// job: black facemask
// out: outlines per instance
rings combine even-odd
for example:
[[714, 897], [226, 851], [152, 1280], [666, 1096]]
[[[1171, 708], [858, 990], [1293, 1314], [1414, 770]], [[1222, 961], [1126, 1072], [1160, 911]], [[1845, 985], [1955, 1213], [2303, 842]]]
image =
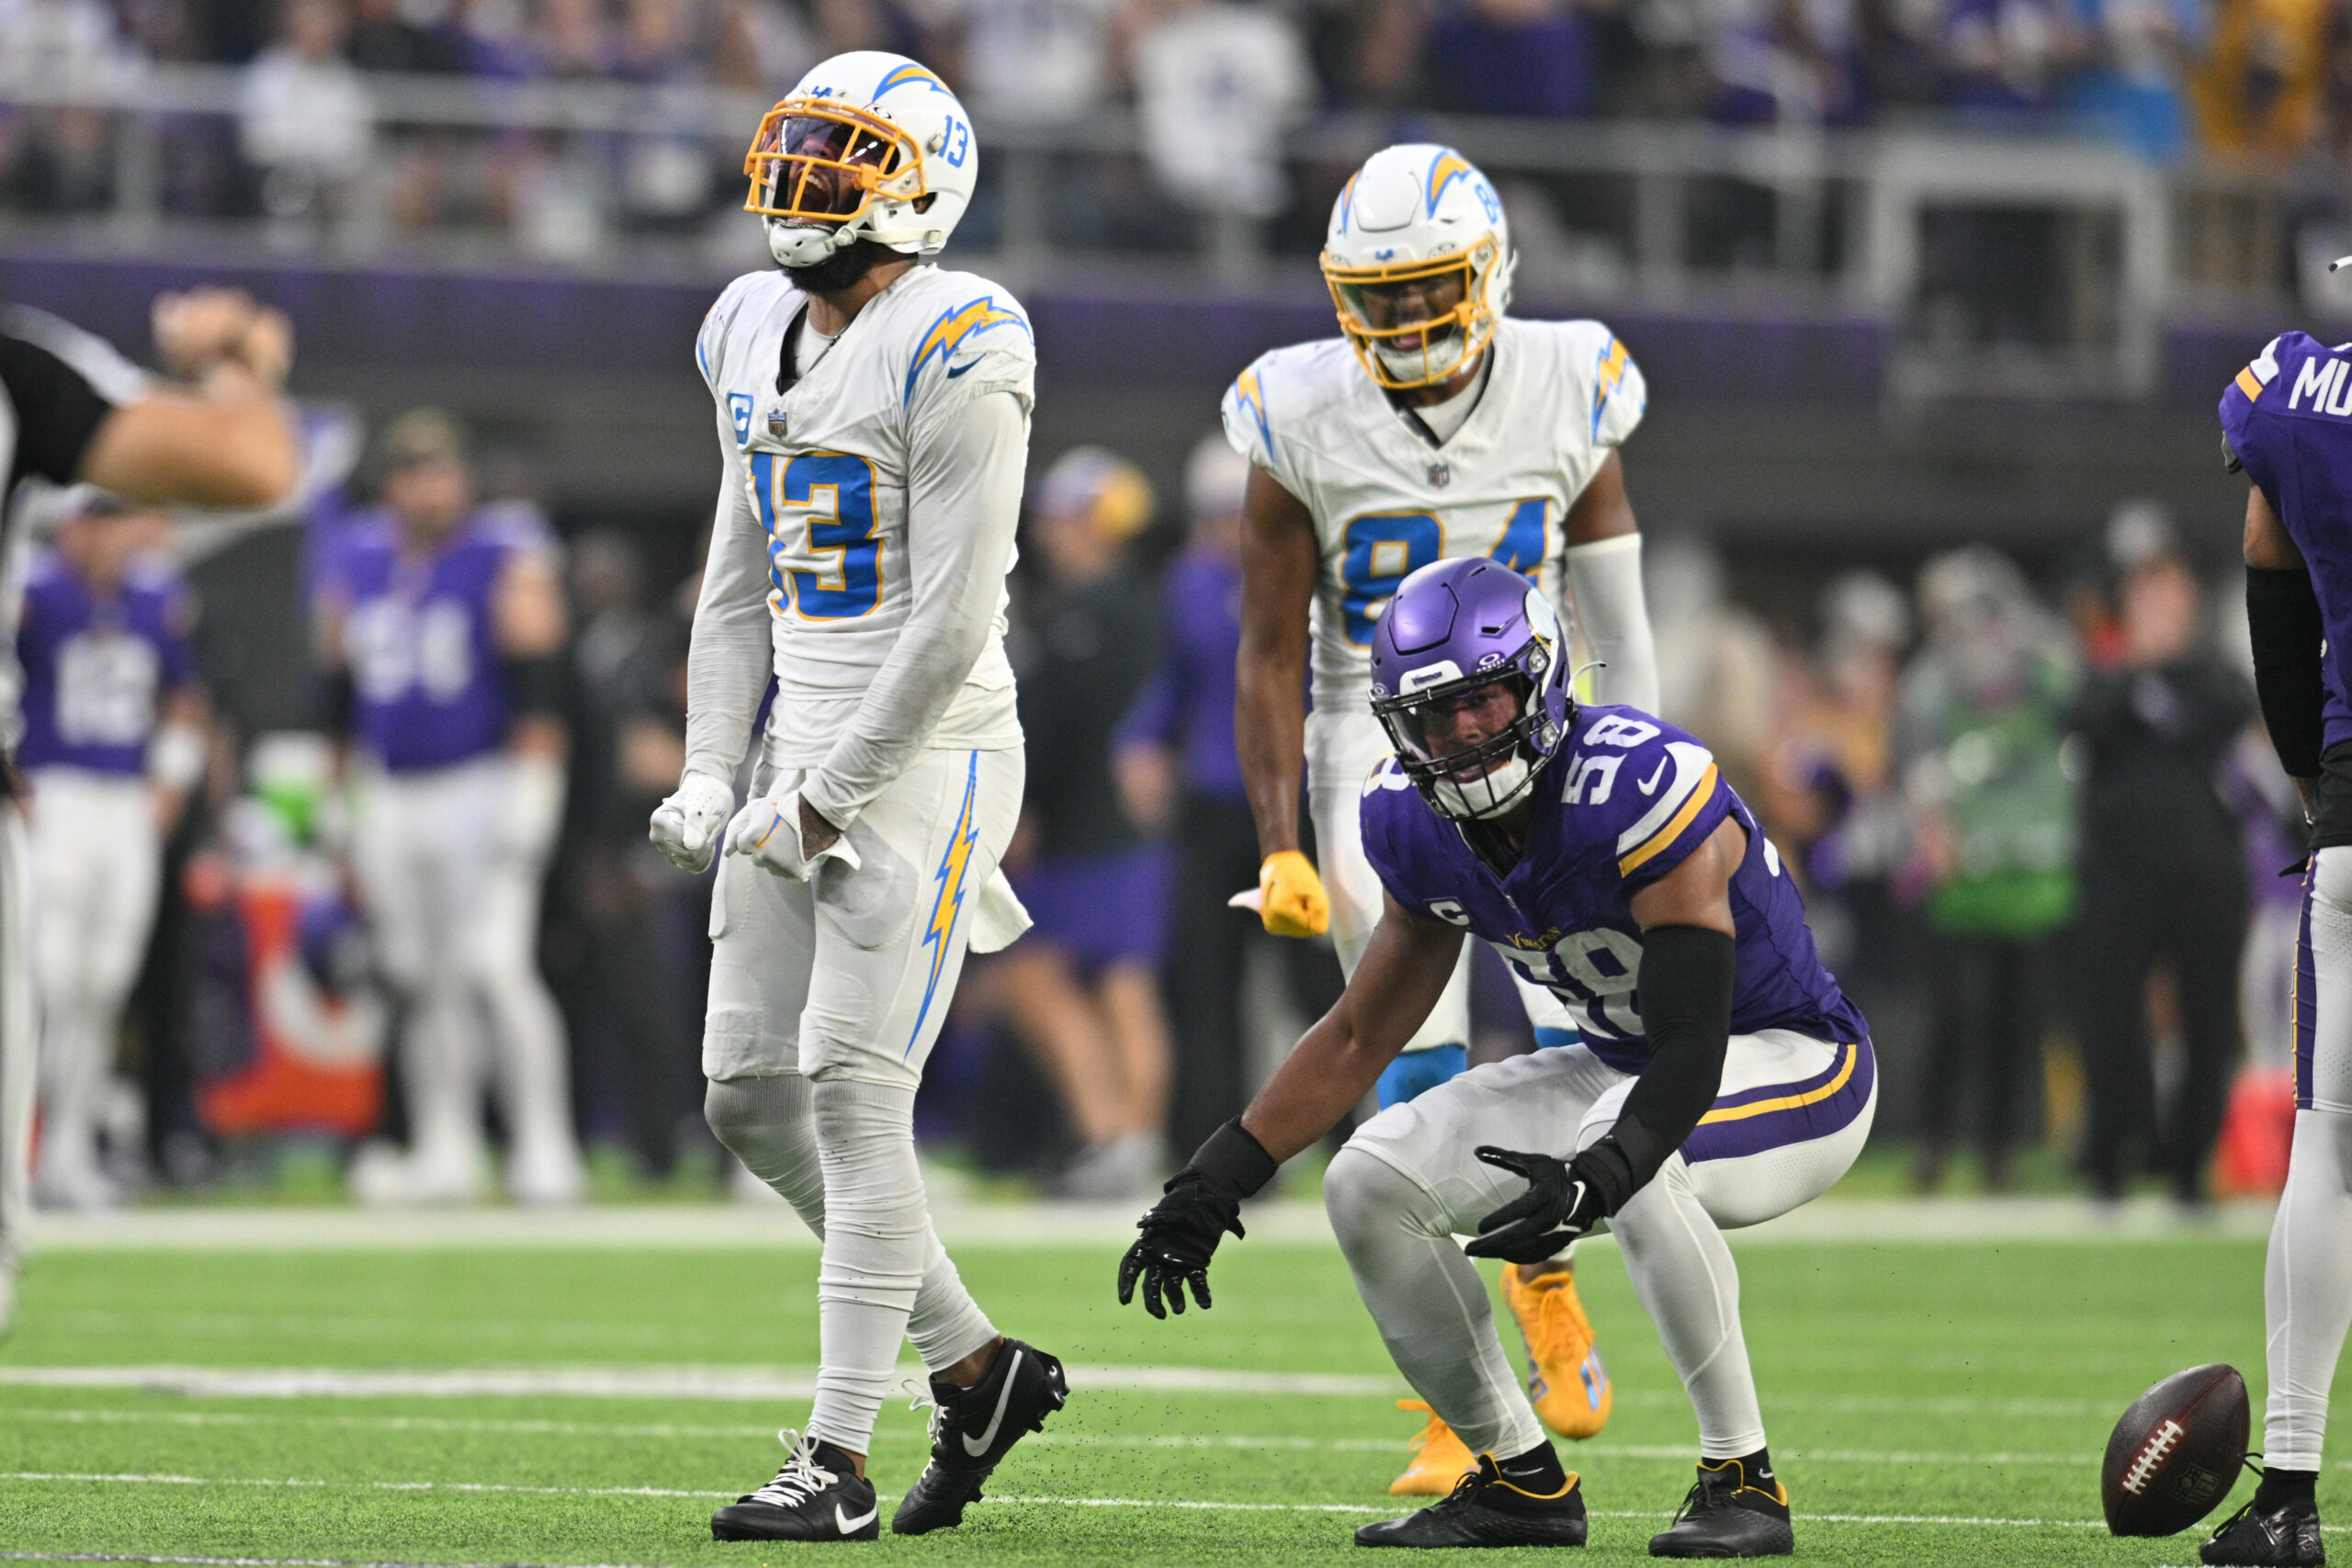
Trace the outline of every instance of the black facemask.
[[811, 265], [782, 268], [794, 286], [804, 293], [813, 295], [831, 295], [849, 289], [865, 277], [875, 266], [901, 254], [868, 239], [860, 239], [829, 254], [825, 259]]

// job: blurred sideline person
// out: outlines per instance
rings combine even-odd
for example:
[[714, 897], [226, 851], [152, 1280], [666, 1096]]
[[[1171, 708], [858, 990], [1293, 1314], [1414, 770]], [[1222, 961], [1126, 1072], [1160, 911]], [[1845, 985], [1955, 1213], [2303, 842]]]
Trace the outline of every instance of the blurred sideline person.
[[[2253, 693], [2205, 636], [2199, 581], [2166, 543], [2158, 542], [2137, 559], [2123, 559], [2117, 598], [2125, 662], [2086, 678], [2068, 716], [2087, 754], [2081, 799], [2079, 997], [2089, 1117], [2087, 1161], [2096, 1193], [2108, 1201], [2122, 1196], [2133, 1144], [2153, 1134], [2152, 1163], [2182, 1205], [2204, 1201], [2206, 1166], [2219, 1134], [2238, 1050], [2237, 976], [2251, 909], [2241, 826], [2220, 794], [2223, 761], [2256, 711]], [[2185, 1067], [2158, 1111], [2151, 1038], [2148, 978], [2159, 964], [2169, 970], [2181, 1029]]]
[[1384, 886], [1385, 914], [1339, 1005], [1308, 1031], [1243, 1115], [1211, 1135], [1142, 1222], [1117, 1279], [1123, 1305], [1139, 1281], [1148, 1312], [1209, 1302], [1206, 1268], [1244, 1201], [1356, 1104], [1441, 998], [1467, 931], [1555, 992], [1577, 1022], [1582, 1042], [1489, 1062], [1383, 1111], [1356, 1132], [1325, 1172], [1325, 1206], [1359, 1291], [1400, 1371], [1478, 1459], [1442, 1503], [1356, 1531], [1357, 1545], [1404, 1549], [1585, 1544], [1588, 1506], [1506, 1360], [1472, 1256], [1538, 1263], [1606, 1225], [1686, 1391], [1700, 1427], [1698, 1474], [1673, 1522], [1648, 1545], [1661, 1558], [1786, 1555], [1794, 1548], [1788, 1494], [1774, 1475], [1739, 1317], [1737, 1268], [1721, 1232], [1773, 1219], [1826, 1191], [1859, 1155], [1875, 1111], [1875, 1066], [1866, 1023], [1819, 961], [1794, 879], [1702, 744], [1636, 708], [1575, 702], [1561, 627], [1544, 593], [1498, 563], [1471, 557], [1424, 566], [1399, 588], [1370, 650], [1374, 712], [1396, 746], [1361, 791], [1362, 840]]
[[2301, 795], [2311, 829], [2293, 1008], [2297, 1107], [2288, 1176], [2269, 1239], [2264, 1287], [2267, 1381], [2261, 1481], [2254, 1496], [2200, 1548], [2206, 1564], [2317, 1565], [2325, 1560], [2314, 1489], [2322, 1463], [2331, 1386], [2352, 1314], [2352, 429], [2328, 412], [2328, 390], [2349, 372], [2342, 356], [2301, 332], [2278, 337], [2222, 390], [2219, 410], [2229, 466], [2249, 479], [2243, 542], [2247, 614], [2259, 708], [2280, 762]]
[[1327, 1009], [1340, 976], [1317, 943], [1273, 942], [1256, 920], [1231, 908], [1230, 892], [1253, 877], [1261, 858], [1234, 736], [1236, 660], [1240, 642], [1239, 527], [1250, 466], [1218, 433], [1202, 437], [1185, 468], [1189, 541], [1162, 576], [1160, 660], [1117, 730], [1114, 761], [1130, 817], [1164, 832], [1171, 859], [1164, 992], [1175, 1043], [1167, 1136], [1179, 1146], [1193, 1147], [1247, 1102], [1250, 1043], [1243, 1010], [1248, 957], [1254, 947], [1274, 945], [1291, 991], [1310, 1018]]
[[1050, 1184], [1057, 1195], [1081, 1199], [1129, 1198], [1155, 1190], [1165, 1172], [1164, 1124], [1170, 1069], [1168, 1028], [1158, 988], [1165, 928], [1166, 851], [1130, 817], [1113, 774], [1114, 733], [1152, 667], [1159, 645], [1153, 594], [1124, 564], [1125, 544], [1149, 524], [1155, 502], [1147, 479], [1133, 465], [1101, 447], [1079, 447], [1060, 457], [1042, 477], [1032, 531], [1047, 575], [1025, 604], [1029, 649], [1018, 667], [1022, 732], [1038, 738], [1044, 765], [1029, 775], [1011, 880], [1035, 923], [1026, 939], [996, 962], [999, 1001], [1053, 1080], [1084, 1146]]
[[[299, 470], [296, 430], [280, 391], [292, 357], [292, 332], [286, 317], [231, 290], [202, 289], [158, 297], [152, 314], [154, 341], [165, 367], [190, 383], [183, 388], [151, 382], [102, 342], [40, 311], [0, 309], [0, 458], [5, 458], [6, 497], [32, 476], [57, 485], [90, 483], [133, 501], [231, 508], [265, 507], [292, 491]], [[0, 1332], [13, 1317], [16, 1272], [28, 1217], [28, 1171], [39, 1054], [33, 1010], [31, 903], [22, 815], [0, 810]]]
[[1973, 1093], [1984, 1186], [1997, 1190], [2007, 1186], [2019, 1098], [2041, 1083], [2041, 985], [2052, 942], [2074, 915], [2077, 802], [2063, 755], [2066, 709], [2078, 676], [2060, 626], [2038, 606], [2023, 576], [2005, 555], [1978, 545], [1937, 557], [1921, 572], [1919, 592], [1928, 639], [1903, 678], [1897, 722], [1898, 762], [1912, 811], [1915, 852], [1927, 886], [1923, 915], [1934, 943], [1929, 979], [1933, 1022], [1920, 1101], [1923, 1123], [1915, 1182], [1924, 1191], [1939, 1185]]
[[508, 1137], [506, 1187], [518, 1202], [567, 1203], [581, 1198], [584, 1180], [572, 1124], [563, 1024], [536, 961], [541, 879], [562, 818], [567, 738], [561, 718], [566, 620], [553, 540], [534, 511], [478, 503], [462, 431], [440, 411], [420, 408], [392, 422], [378, 445], [381, 512], [356, 524], [324, 572], [316, 617], [332, 710], [352, 750], [353, 862], [384, 966], [401, 1005], [400, 1059], [412, 1136], [404, 1156], [384, 1143], [364, 1147], [350, 1171], [354, 1192], [365, 1202], [460, 1204], [481, 1197], [486, 1179], [483, 1089], [493, 1087]]
[[[723, 479], [689, 652], [687, 757], [678, 789], [653, 812], [650, 837], [681, 867], [699, 872], [726, 840], [712, 904], [713, 953], [703, 1055], [711, 1130], [823, 1239], [818, 1285], [820, 1361], [814, 1409], [773, 1480], [712, 1517], [717, 1540], [876, 1540], [879, 1501], [865, 1461], [903, 1339], [922, 1355], [934, 1404], [930, 1461], [894, 1511], [893, 1531], [914, 1535], [957, 1524], [1002, 1456], [1067, 1398], [1060, 1361], [994, 1328], [933, 1233], [911, 1128], [915, 1095], [969, 950], [995, 952], [1028, 923], [999, 869], [1020, 809], [1024, 763], [1012, 671], [1001, 645], [1035, 380], [1034, 338], [1018, 302], [984, 278], [930, 265], [967, 209], [978, 155], [964, 107], [930, 70], [899, 55], [855, 51], [820, 62], [761, 121], [744, 162], [778, 271], [748, 273], [723, 290], [695, 346], [716, 407]], [[771, 670], [777, 683], [747, 804], [734, 814], [732, 787]]]
[[186, 584], [156, 550], [171, 527], [167, 514], [84, 488], [68, 493], [65, 516], [28, 562], [16, 635], [25, 714], [16, 758], [28, 789], [26, 807], [36, 909], [35, 976], [41, 1024], [41, 1136], [34, 1194], [41, 1204], [77, 1210], [111, 1207], [119, 1195], [99, 1162], [96, 1132], [111, 1082], [123, 1008], [142, 961], [156, 907], [163, 845], [206, 763], [205, 705], [189, 640], [194, 608]]
[[[1380, 884], [1360, 848], [1355, 806], [1365, 776], [1390, 750], [1368, 707], [1368, 649], [1389, 597], [1408, 574], [1440, 558], [1487, 555], [1531, 579], [1555, 603], [1568, 598], [1595, 660], [1599, 696], [1655, 711], [1658, 679], [1640, 576], [1640, 540], [1617, 453], [1645, 411], [1645, 384], [1622, 342], [1599, 321], [1536, 322], [1507, 317], [1515, 257], [1499, 198], [1486, 176], [1450, 148], [1406, 143], [1374, 154], [1334, 204], [1321, 265], [1338, 310], [1341, 336], [1270, 352], [1242, 373], [1222, 402], [1227, 436], [1253, 464], [1243, 525], [1244, 609], [1235, 728], [1262, 853], [1258, 901], [1266, 929], [1279, 935], [1332, 934], [1343, 968], [1352, 973], [1381, 915]], [[1528, 1340], [1540, 1409], [1563, 1436], [1591, 1437], [1608, 1417], [1609, 1383], [1564, 1258], [1506, 1272], [1506, 1294]], [[1382, 1108], [1403, 1102], [1464, 1069], [1469, 1034], [1467, 950], [1442, 998], [1376, 1086]], [[1471, 1458], [1432, 1416], [1398, 1494], [1442, 1494], [1470, 1467]], [[1575, 1033], [1557, 1000], [1516, 976], [1540, 1045], [1565, 1044]], [[1296, 807], [1302, 759], [1327, 883], [1300, 850]], [[1311, 644], [1314, 713], [1302, 711]]]

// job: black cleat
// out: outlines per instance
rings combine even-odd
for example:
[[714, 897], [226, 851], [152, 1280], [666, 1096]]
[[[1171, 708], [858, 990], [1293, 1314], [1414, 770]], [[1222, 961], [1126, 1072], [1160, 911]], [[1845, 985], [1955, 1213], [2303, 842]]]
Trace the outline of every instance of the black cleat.
[[779, 1435], [792, 1454], [769, 1483], [713, 1513], [710, 1530], [715, 1540], [871, 1541], [878, 1540], [878, 1504], [875, 1489], [834, 1446], [787, 1429]]
[[1793, 1534], [1786, 1489], [1774, 1480], [1770, 1490], [1749, 1483], [1742, 1461], [1729, 1460], [1712, 1464], [1701, 1462], [1697, 1479], [1668, 1529], [1651, 1539], [1650, 1555], [1673, 1558], [1736, 1558], [1788, 1555], [1793, 1552]]
[[1546, 1495], [1529, 1492], [1505, 1478], [1491, 1455], [1480, 1455], [1477, 1470], [1463, 1476], [1447, 1498], [1404, 1517], [1363, 1526], [1354, 1533], [1357, 1545], [1365, 1547], [1434, 1548], [1536, 1546], [1579, 1547], [1585, 1544], [1589, 1525], [1577, 1474], [1568, 1473], [1560, 1491]]
[[2314, 1502], [2291, 1499], [2266, 1511], [2258, 1507], [2258, 1496], [2230, 1517], [2200, 1548], [2200, 1561], [2209, 1565], [2243, 1565], [2246, 1568], [2313, 1568], [2325, 1562], [2318, 1512]]
[[987, 1376], [968, 1390], [933, 1378], [932, 1453], [926, 1468], [895, 1510], [892, 1532], [911, 1536], [959, 1525], [967, 1504], [981, 1500], [981, 1486], [1020, 1437], [1041, 1429], [1046, 1417], [1063, 1407], [1069, 1390], [1060, 1360], [1016, 1339], [1006, 1337]]

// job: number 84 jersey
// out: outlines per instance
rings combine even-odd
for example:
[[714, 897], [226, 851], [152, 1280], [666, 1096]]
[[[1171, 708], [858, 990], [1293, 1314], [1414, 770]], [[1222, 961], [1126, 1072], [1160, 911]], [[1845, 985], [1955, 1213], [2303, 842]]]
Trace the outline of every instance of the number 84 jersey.
[[1363, 711], [1368, 706], [1369, 649], [1374, 626], [1404, 577], [1436, 559], [1491, 556], [1532, 578], [1555, 604], [1564, 604], [1566, 514], [1609, 454], [1633, 433], [1645, 409], [1645, 383], [1622, 343], [1598, 321], [1533, 321], [1505, 317], [1490, 344], [1487, 381], [1465, 423], [1442, 444], [1432, 444], [1424, 426], [1391, 403], [1340, 338], [1272, 350], [1246, 369], [1223, 399], [1227, 439], [1308, 508], [1317, 533], [1322, 560], [1311, 615], [1314, 703], [1318, 710]]
[[[816, 766], [892, 650], [913, 606], [908, 498], [920, 475], [951, 488], [958, 475], [945, 472], [958, 415], [982, 395], [1010, 391], [1026, 412], [1034, 400], [1035, 353], [1027, 315], [1004, 288], [972, 275], [918, 265], [876, 295], [831, 344], [803, 325], [792, 378], [781, 375], [786, 334], [807, 300], [779, 271], [752, 272], [730, 284], [712, 308], [696, 341], [696, 360], [715, 400], [729, 479], [717, 526], [763, 541], [778, 698], [770, 729], [770, 760], [781, 766]], [[933, 745], [1001, 747], [1020, 740], [1001, 608], [986, 647], [932, 737]]]
[[1430, 810], [1391, 758], [1369, 775], [1361, 803], [1363, 838], [1368, 859], [1396, 902], [1464, 929], [1492, 945], [1518, 973], [1560, 998], [1592, 1053], [1621, 1071], [1639, 1073], [1650, 1050], [1636, 1003], [1643, 934], [1629, 908], [1635, 894], [1684, 862], [1729, 818], [1747, 830], [1747, 851], [1729, 887], [1737, 948], [1731, 1031], [1736, 1035], [1783, 1027], [1832, 1043], [1860, 1043], [1868, 1026], [1819, 959], [1797, 889], [1749, 810], [1723, 779], [1708, 750], [1685, 732], [1629, 706], [1578, 708], [1567, 738], [1535, 783], [1537, 803], [1526, 845], [1507, 872], [1498, 875], [1471, 847], [1461, 829]]

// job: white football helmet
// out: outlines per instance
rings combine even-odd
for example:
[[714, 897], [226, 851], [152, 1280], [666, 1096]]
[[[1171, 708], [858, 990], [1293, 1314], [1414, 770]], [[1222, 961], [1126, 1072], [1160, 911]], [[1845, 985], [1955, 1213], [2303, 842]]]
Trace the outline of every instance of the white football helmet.
[[969, 205], [978, 175], [978, 151], [968, 114], [936, 73], [911, 59], [883, 51], [852, 51], [818, 64], [763, 118], [743, 164], [751, 184], [745, 209], [765, 219], [772, 254], [781, 266], [809, 266], [863, 237], [908, 254], [935, 256]]
[[1374, 154], [1342, 189], [1332, 212], [1321, 264], [1343, 331], [1369, 375], [1385, 389], [1413, 388], [1442, 381], [1469, 363], [1490, 341], [1508, 302], [1514, 260], [1502, 204], [1490, 181], [1461, 154], [1447, 147], [1416, 143], [1393, 146]]

